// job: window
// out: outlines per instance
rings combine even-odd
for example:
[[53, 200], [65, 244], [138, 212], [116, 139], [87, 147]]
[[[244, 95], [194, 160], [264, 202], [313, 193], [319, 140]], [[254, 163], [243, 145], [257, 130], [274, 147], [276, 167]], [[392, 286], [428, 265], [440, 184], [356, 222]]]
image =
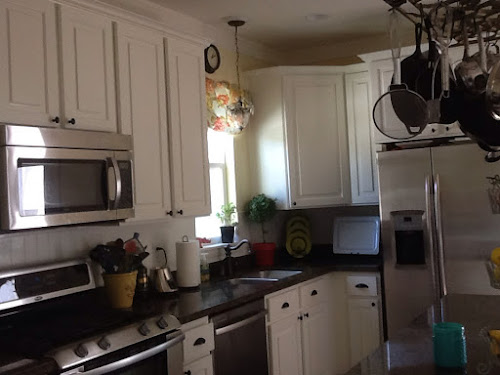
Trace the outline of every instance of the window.
[[208, 128], [208, 151], [210, 171], [211, 207], [212, 214], [209, 216], [195, 218], [196, 237], [212, 238], [214, 243], [220, 241], [220, 228], [221, 224], [215, 215], [220, 209], [223, 204], [236, 201], [234, 169], [234, 146], [233, 137], [225, 133], [214, 131]]

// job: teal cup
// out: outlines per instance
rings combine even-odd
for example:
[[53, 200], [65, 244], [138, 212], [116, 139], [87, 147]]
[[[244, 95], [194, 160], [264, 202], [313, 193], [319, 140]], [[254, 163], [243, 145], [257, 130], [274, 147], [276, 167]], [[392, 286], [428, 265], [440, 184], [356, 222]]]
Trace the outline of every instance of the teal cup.
[[467, 362], [465, 332], [464, 327], [462, 324], [450, 322], [441, 322], [433, 325], [433, 337], [434, 359], [436, 366], [447, 368], [461, 368], [465, 367]]

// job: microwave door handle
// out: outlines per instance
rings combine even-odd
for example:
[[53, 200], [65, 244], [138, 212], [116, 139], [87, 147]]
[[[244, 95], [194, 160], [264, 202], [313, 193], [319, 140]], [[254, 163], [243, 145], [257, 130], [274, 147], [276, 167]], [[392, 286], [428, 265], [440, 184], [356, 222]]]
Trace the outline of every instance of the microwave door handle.
[[[118, 163], [115, 157], [110, 157], [112, 158], [107, 158], [108, 164], [112, 167], [114, 174], [114, 180], [115, 184], [114, 189], [115, 195], [114, 199], [110, 199], [109, 202], [109, 209], [114, 209], [115, 211], [118, 207], [121, 198], [122, 190], [122, 184], [120, 171]], [[109, 191], [108, 189], [108, 194], [111, 195]]]

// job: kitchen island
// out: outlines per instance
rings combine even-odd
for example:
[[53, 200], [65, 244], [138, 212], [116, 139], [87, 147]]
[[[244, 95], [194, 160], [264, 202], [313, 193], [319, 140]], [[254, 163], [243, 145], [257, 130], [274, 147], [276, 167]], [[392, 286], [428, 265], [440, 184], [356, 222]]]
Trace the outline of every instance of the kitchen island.
[[[401, 330], [387, 342], [349, 371], [345, 375], [393, 375], [464, 374], [493, 375], [500, 374], [500, 360], [494, 358], [489, 349], [489, 344], [485, 336], [485, 332], [490, 329], [500, 329], [500, 296], [460, 295], [447, 295], [440, 302], [430, 307], [407, 327]], [[432, 324], [441, 321], [459, 322], [465, 326], [468, 359], [467, 368], [462, 370], [446, 370], [435, 368], [433, 358]]]

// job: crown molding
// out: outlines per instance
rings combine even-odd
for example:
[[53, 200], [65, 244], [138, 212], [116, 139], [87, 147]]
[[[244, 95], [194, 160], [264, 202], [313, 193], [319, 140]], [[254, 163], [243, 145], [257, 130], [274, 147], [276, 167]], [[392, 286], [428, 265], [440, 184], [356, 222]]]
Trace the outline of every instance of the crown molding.
[[105, 15], [113, 19], [142, 25], [146, 27], [160, 31], [172, 36], [206, 46], [214, 37], [215, 29], [193, 18], [146, 0], [50, 0], [55, 3], [63, 5], [86, 10]]

